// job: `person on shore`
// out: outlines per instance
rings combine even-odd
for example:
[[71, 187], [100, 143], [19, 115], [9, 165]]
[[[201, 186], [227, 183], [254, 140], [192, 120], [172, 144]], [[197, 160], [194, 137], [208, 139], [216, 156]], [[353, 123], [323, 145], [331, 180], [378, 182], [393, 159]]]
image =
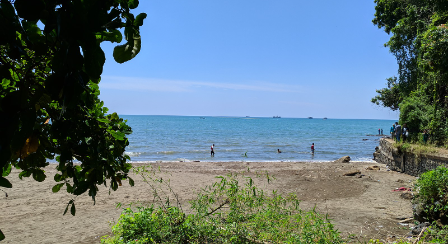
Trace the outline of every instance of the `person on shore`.
[[313, 155], [315, 150], [314, 147], [314, 143], [312, 143], [311, 148], [311, 152]]
[[403, 124], [402, 134], [403, 142], [405, 142], [409, 135], [409, 130], [406, 124]]
[[396, 141], [399, 142], [400, 142], [400, 137], [402, 132], [401, 127], [402, 126], [397, 123], [399, 122], [395, 122], [395, 129]]
[[281, 153], [280, 149], [277, 149], [277, 153]]
[[380, 135], [380, 133], [381, 129], [379, 127], [378, 131], [378, 135]]
[[428, 140], [429, 136], [428, 131], [425, 129], [423, 132], [423, 142], [426, 144]]
[[383, 129], [381, 127], [381, 135], [383, 135]]
[[393, 140], [395, 137], [395, 125], [394, 123], [390, 129], [390, 133]]
[[214, 157], [215, 152], [214, 151], [214, 144], [212, 144], [211, 149], [211, 157]]

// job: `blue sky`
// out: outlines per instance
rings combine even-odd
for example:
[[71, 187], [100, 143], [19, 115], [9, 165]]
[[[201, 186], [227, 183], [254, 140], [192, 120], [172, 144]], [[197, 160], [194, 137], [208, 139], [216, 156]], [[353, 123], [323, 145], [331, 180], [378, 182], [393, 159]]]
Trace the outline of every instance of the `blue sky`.
[[312, 117], [375, 119], [398, 119], [398, 113], [372, 104], [369, 100], [376, 95], [375, 90], [385, 87], [386, 79], [397, 74], [396, 60], [383, 45], [390, 37], [371, 23], [375, 10], [373, 0], [312, 1], [294, 0], [193, 0], [184, 1], [164, 0], [142, 0], [134, 14], [144, 12], [148, 14], [141, 29], [142, 49], [136, 58], [123, 64], [116, 63], [112, 56], [114, 44], [102, 44], [107, 57], [100, 85], [101, 93], [100, 97], [111, 111], [121, 114], [223, 116], [239, 116], [270, 117], [276, 115], [299, 118]]

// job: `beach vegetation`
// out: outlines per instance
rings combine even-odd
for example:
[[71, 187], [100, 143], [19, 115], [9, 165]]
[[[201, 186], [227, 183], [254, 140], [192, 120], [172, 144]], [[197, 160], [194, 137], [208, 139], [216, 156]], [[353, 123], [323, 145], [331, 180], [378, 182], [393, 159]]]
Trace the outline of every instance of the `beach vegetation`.
[[446, 145], [448, 141], [448, 59], [446, 53], [448, 49], [448, 5], [446, 1], [440, 0], [433, 1], [425, 0], [411, 0], [407, 1], [395, 0], [375, 0], [375, 16], [372, 22], [391, 36], [385, 45], [395, 57], [398, 63], [398, 75], [387, 79], [386, 88], [377, 90], [377, 95], [371, 100], [375, 104], [400, 111], [400, 124], [406, 124], [410, 132], [409, 140], [418, 141], [418, 134], [425, 130], [429, 131], [431, 143], [440, 146]]
[[438, 166], [435, 170], [428, 171], [420, 175], [416, 182], [417, 192], [415, 199], [416, 203], [421, 203], [423, 207], [423, 210], [428, 221], [432, 222], [436, 221], [440, 224], [444, 225], [448, 224], [448, 168], [442, 166]]
[[164, 179], [156, 174], [154, 169], [146, 167], [140, 167], [136, 170], [153, 191], [154, 201], [148, 205], [135, 208], [131, 206], [124, 209], [117, 223], [112, 226], [112, 235], [102, 237], [102, 243], [342, 243], [339, 233], [330, 222], [327, 216], [317, 212], [315, 208], [308, 211], [301, 210], [299, 206], [300, 202], [295, 195], [291, 194], [284, 196], [275, 191], [269, 193], [264, 191], [256, 182], [268, 184], [273, 179], [267, 174], [256, 174], [252, 177], [247, 176], [248, 172], [217, 177], [217, 181], [199, 191], [196, 198], [190, 201], [190, 212], [184, 212], [177, 196], [171, 189], [169, 180]]
[[[407, 237], [403, 238], [399, 238], [393, 242], [392, 243], [399, 244], [414, 244], [437, 243], [448, 243], [448, 226], [443, 226], [441, 227], [434, 224], [426, 228], [423, 228], [420, 234], [416, 236]], [[367, 243], [376, 244], [385, 244], [390, 243], [392, 242], [384, 242], [377, 239], [372, 239]]]
[[[1, 34], [0, 39], [0, 127], [0, 187], [11, 188], [12, 185], [7, 178], [12, 168], [20, 169], [19, 178], [30, 177], [40, 182], [48, 178], [43, 168], [48, 165], [47, 159], [58, 161], [58, 172], [54, 178], [56, 184], [52, 190], [56, 192], [63, 188], [75, 196], [88, 192], [94, 201], [100, 184], [108, 184], [111, 190], [116, 190], [131, 168], [127, 161], [129, 157], [123, 154], [128, 143], [126, 136], [133, 131], [116, 113], [110, 113], [99, 98], [99, 85], [105, 61], [105, 55], [100, 45], [104, 42], [125, 43], [115, 47], [113, 54], [115, 61], [121, 63], [130, 60], [138, 54], [141, 48], [140, 29], [147, 14], [142, 13], [135, 16], [132, 12], [138, 5], [138, 0], [100, 0], [78, 1], [43, 0], [1, 0], [0, 5]], [[74, 198], [69, 201], [65, 212], [69, 211], [74, 215], [76, 211]], [[0, 232], [0, 241], [5, 236]]]

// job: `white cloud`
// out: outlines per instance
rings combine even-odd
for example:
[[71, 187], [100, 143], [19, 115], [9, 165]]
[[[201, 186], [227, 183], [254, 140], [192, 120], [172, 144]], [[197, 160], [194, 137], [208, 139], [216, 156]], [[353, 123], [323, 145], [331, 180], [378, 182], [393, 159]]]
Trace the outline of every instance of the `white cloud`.
[[301, 87], [290, 85], [265, 82], [251, 82], [251, 84], [224, 83], [192, 81], [170, 80], [146, 78], [125, 77], [107, 76], [103, 76], [100, 86], [101, 89], [128, 90], [133, 91], [148, 91], [171, 92], [193, 92], [198, 89], [203, 88], [213, 88], [235, 90], [271, 92], [283, 92], [294, 93], [301, 92]]

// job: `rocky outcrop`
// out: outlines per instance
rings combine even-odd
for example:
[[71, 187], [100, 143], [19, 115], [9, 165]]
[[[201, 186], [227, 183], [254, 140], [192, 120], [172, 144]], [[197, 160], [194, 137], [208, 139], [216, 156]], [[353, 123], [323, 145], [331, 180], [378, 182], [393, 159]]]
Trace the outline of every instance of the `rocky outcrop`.
[[394, 142], [390, 139], [385, 138], [381, 138], [378, 146], [373, 154], [374, 158], [376, 162], [385, 164], [392, 170], [408, 174], [408, 175], [417, 176], [427, 171], [432, 170], [436, 168], [441, 165], [448, 166], [448, 158], [447, 156], [431, 154], [417, 154], [410, 152], [402, 152], [398, 150], [398, 148], [394, 147]]

